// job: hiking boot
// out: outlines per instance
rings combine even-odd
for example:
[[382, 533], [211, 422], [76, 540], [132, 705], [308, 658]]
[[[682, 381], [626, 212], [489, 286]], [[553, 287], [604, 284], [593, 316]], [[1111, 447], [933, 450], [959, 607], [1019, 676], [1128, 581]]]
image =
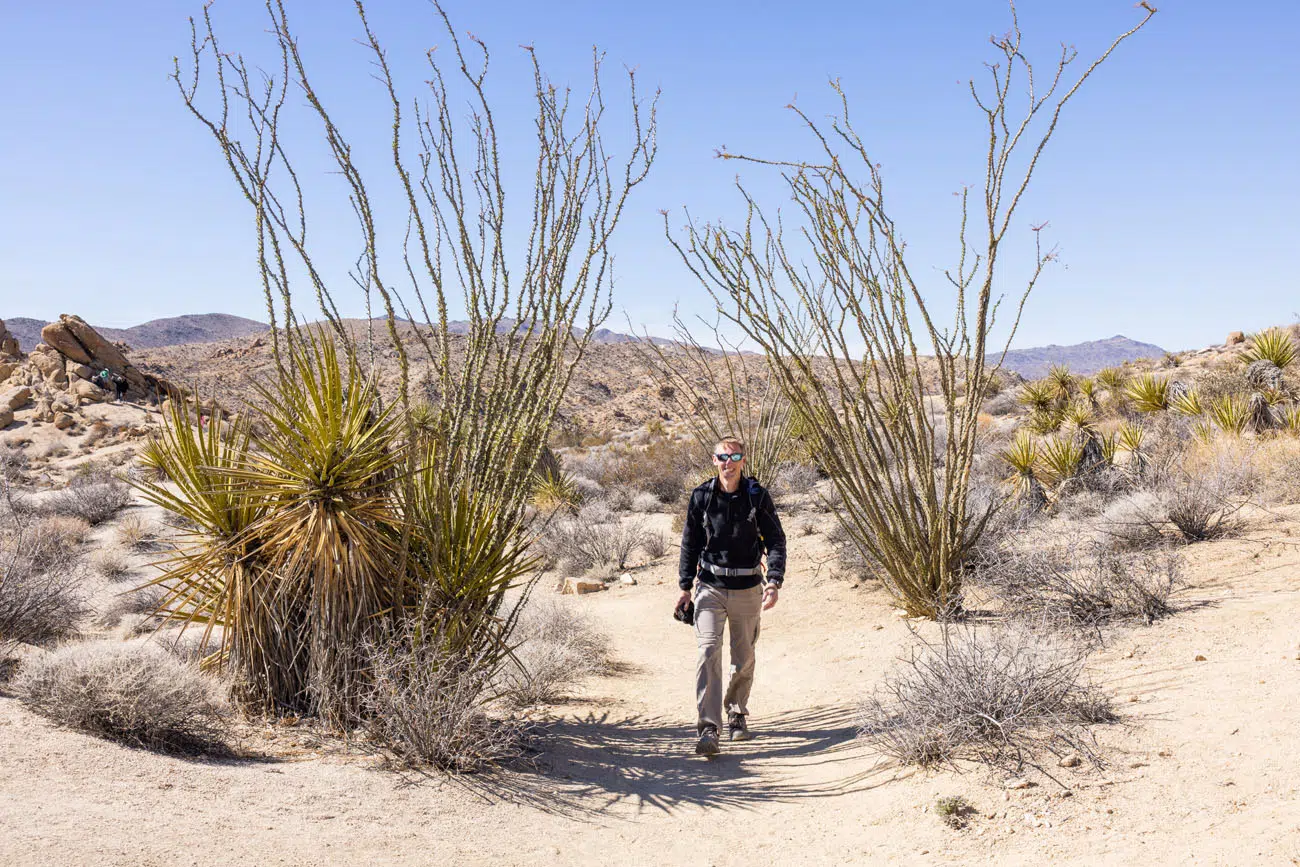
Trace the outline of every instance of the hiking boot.
[[751, 739], [755, 736], [748, 730], [745, 715], [738, 713], [730, 713], [728, 719], [728, 725], [729, 739], [733, 741], [746, 741]]
[[719, 743], [719, 737], [717, 729], [711, 725], [707, 725], [701, 729], [695, 749], [695, 754], [709, 756], [718, 754], [720, 750]]

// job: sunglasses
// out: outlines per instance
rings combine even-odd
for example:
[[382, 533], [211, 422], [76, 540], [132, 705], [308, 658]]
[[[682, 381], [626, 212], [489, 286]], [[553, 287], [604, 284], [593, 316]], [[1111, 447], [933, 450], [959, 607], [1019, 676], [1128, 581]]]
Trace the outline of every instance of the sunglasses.
[[738, 462], [744, 459], [745, 455], [743, 453], [738, 452], [734, 453], [722, 453], [714, 454], [714, 458], [720, 463], [724, 463], [729, 460], [733, 462]]

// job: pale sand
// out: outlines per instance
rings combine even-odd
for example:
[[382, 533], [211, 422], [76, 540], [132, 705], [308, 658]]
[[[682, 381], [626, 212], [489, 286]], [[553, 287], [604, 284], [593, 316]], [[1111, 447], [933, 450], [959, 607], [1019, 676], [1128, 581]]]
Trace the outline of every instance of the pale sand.
[[[448, 780], [383, 770], [377, 756], [319, 744], [295, 728], [248, 736], [242, 747], [274, 754], [276, 761], [204, 762], [164, 757], [59, 729], [0, 697], [0, 863], [90, 865], [266, 864], [648, 864], [727, 865], [884, 863], [1288, 864], [1300, 859], [1300, 740], [1300, 549], [1300, 508], [1290, 507], [1275, 518], [1260, 515], [1245, 538], [1183, 548], [1192, 585], [1177, 616], [1154, 625], [1120, 629], [1095, 659], [1094, 676], [1114, 692], [1126, 723], [1099, 729], [1106, 768], [1049, 769], [1070, 791], [1037, 774], [1033, 788], [1003, 793], [1003, 775], [980, 769], [927, 773], [896, 767], [853, 739], [855, 706], [908, 644], [907, 627], [876, 588], [856, 589], [809, 564], [826, 553], [821, 538], [791, 535], [792, 567], [779, 607], [765, 616], [751, 720], [760, 737], [709, 761], [692, 756], [693, 634], [668, 616], [675, 594], [672, 557], [636, 571], [640, 583], [576, 600], [610, 631], [626, 672], [586, 681], [579, 701], [553, 709], [541, 769]], [[936, 797], [962, 794], [978, 811], [964, 831], [949, 829], [932, 813]]]

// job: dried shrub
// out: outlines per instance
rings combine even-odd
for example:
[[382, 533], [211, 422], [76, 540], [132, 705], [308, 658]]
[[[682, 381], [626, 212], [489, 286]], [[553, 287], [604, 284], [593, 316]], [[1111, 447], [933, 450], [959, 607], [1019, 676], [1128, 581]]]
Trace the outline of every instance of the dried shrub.
[[486, 712], [497, 673], [493, 664], [480, 657], [462, 657], [446, 652], [437, 640], [420, 642], [408, 632], [368, 644], [364, 651], [370, 679], [362, 700], [366, 730], [400, 760], [412, 766], [427, 765], [453, 773], [470, 773], [521, 755], [523, 744], [521, 730], [516, 724], [491, 718]]
[[707, 460], [693, 440], [655, 439], [642, 448], [621, 449], [597, 479], [605, 487], [620, 486], [651, 493], [663, 503], [672, 504], [682, 500], [692, 487], [709, 474], [710, 468]]
[[41, 505], [42, 512], [76, 517], [86, 520], [90, 525], [96, 525], [110, 519], [131, 503], [131, 494], [128, 486], [110, 474], [100, 471], [91, 471], [74, 478], [67, 488], [46, 499]]
[[129, 549], [140, 551], [151, 550], [157, 539], [157, 527], [154, 522], [140, 515], [128, 515], [118, 523], [116, 535], [119, 543]]
[[21, 529], [24, 556], [29, 559], [33, 569], [44, 570], [68, 563], [76, 557], [76, 547], [84, 541], [89, 531], [89, 525], [84, 519], [64, 516], [46, 516], [37, 518]]
[[1209, 403], [1231, 396], [1251, 393], [1253, 389], [1246, 376], [1244, 367], [1234, 361], [1207, 369], [1195, 379], [1195, 388], [1203, 403]]
[[1166, 550], [1124, 554], [1106, 546], [1086, 543], [1077, 538], [1057, 547], [1034, 547], [1019, 550], [1000, 565], [980, 575], [981, 584], [1002, 601], [1004, 611], [1018, 617], [1094, 631], [1104, 625], [1120, 621], [1139, 620], [1147, 624], [1173, 613], [1170, 598], [1183, 586], [1180, 559]]
[[630, 505], [631, 511], [644, 514], [660, 511], [662, 504], [659, 498], [656, 495], [646, 492], [635, 494], [631, 499]]
[[813, 465], [795, 462], [787, 462], [779, 466], [768, 486], [770, 492], [775, 499], [806, 496], [812, 493], [821, 479], [821, 475]]
[[582, 612], [569, 602], [556, 597], [539, 597], [533, 596], [522, 611], [513, 637], [518, 641], [513, 660], [504, 666], [502, 673], [503, 690], [513, 705], [522, 706], [550, 703], [561, 699], [578, 681], [589, 675], [603, 673], [609, 669], [611, 649], [609, 638]]
[[641, 547], [645, 554], [653, 560], [658, 560], [667, 555], [669, 548], [669, 540], [665, 534], [658, 532], [648, 532], [643, 535], [641, 542]]
[[[98, 621], [103, 625], [110, 628], [118, 625], [125, 618], [133, 615], [151, 618], [160, 612], [168, 592], [159, 584], [147, 584], [142, 586], [130, 588], [114, 595]], [[149, 628], [158, 621], [145, 620], [138, 624], [143, 630]], [[202, 632], [200, 628], [194, 632]]]
[[1073, 750], [1096, 760], [1088, 730], [1089, 725], [1114, 719], [1108, 698], [1084, 678], [1086, 647], [1057, 637], [1049, 637], [1021, 628], [999, 627], [979, 630], [969, 627], [943, 626], [938, 642], [920, 640], [861, 709], [859, 738], [901, 762], [929, 767], [967, 761], [1018, 769], [1048, 751]]
[[94, 571], [107, 580], [112, 581], [121, 581], [131, 573], [131, 564], [125, 553], [117, 547], [105, 547], [94, 551], [88, 559], [91, 567]]
[[38, 534], [29, 528], [19, 528], [0, 539], [0, 650], [20, 643], [45, 645], [77, 635], [79, 623], [87, 612], [80, 579], [74, 572], [75, 558], [56, 556], [49, 546], [51, 536]]
[[26, 664], [14, 682], [14, 691], [23, 704], [59, 724], [135, 746], [175, 753], [194, 754], [223, 751], [224, 704], [217, 685], [199, 672], [158, 648], [149, 645], [103, 641], [64, 646]]
[[983, 411], [992, 416], [999, 417], [1009, 415], [1018, 411], [1019, 407], [1019, 401], [1014, 391], [1003, 391], [987, 398], [983, 405]]
[[1164, 543], [1162, 528], [1165, 522], [1164, 502], [1156, 491], [1149, 489], [1138, 489], [1122, 496], [1104, 508], [1095, 523], [1100, 540], [1120, 548], [1147, 548]]
[[603, 503], [597, 503], [582, 508], [576, 516], [560, 516], [551, 522], [538, 540], [536, 549], [545, 563], [578, 573], [584, 573], [600, 567], [622, 569], [633, 553], [642, 546], [647, 535], [644, 524], [638, 519], [623, 521]]
[[1225, 449], [1190, 454], [1181, 465], [1166, 473], [1159, 483], [1159, 493], [1164, 506], [1164, 517], [1188, 541], [1199, 541], [1225, 536], [1240, 528], [1239, 513], [1249, 503], [1256, 486], [1256, 479], [1249, 457]]

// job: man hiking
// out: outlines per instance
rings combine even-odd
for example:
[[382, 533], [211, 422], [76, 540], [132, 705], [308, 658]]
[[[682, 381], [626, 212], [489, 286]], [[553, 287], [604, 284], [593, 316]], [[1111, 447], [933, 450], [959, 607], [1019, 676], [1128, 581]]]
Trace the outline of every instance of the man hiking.
[[[690, 605], [694, 586], [694, 622], [698, 648], [696, 680], [698, 755], [716, 755], [719, 750], [719, 734], [725, 704], [729, 739], [740, 741], [752, 737], [747, 725], [748, 701], [755, 669], [754, 647], [759, 635], [761, 611], [775, 606], [783, 581], [786, 556], [785, 537], [770, 494], [753, 478], [744, 476], [745, 448], [743, 441], [729, 437], [716, 444], [713, 460], [718, 476], [693, 490], [689, 501], [681, 545], [678, 610]], [[729, 620], [730, 674], [724, 697], [722, 674], [722, 635]], [[766, 552], [766, 577], [760, 562]]]

